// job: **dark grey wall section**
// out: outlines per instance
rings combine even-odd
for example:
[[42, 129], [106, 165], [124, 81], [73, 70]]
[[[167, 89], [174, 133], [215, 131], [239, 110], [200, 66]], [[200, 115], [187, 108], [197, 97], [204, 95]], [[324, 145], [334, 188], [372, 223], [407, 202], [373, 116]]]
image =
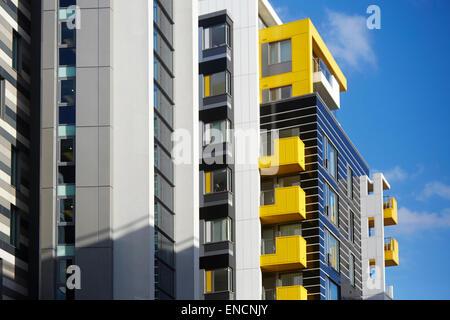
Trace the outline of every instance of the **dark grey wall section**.
[[30, 231], [29, 235], [30, 239], [29, 244], [29, 297], [32, 299], [38, 299], [39, 293], [39, 217], [39, 182], [40, 160], [40, 102], [41, 56], [41, 0], [33, 0], [31, 3], [31, 49], [32, 53], [31, 76], [31, 104], [32, 106], [31, 111], [30, 136], [31, 140], [30, 155], [31, 162], [30, 175], [30, 222], [29, 227]]

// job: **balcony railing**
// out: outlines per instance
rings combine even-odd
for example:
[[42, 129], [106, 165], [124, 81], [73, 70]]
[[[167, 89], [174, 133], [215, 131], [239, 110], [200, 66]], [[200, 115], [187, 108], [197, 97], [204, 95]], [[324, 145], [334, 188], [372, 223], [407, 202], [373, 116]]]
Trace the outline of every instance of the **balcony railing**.
[[387, 237], [384, 241], [385, 261], [385, 266], [387, 267], [394, 266], [398, 266], [399, 264], [399, 254], [398, 243], [394, 238]]
[[262, 239], [261, 244], [261, 254], [263, 255], [270, 254], [274, 254], [276, 251], [276, 243], [275, 239]]
[[304, 190], [298, 186], [292, 186], [290, 187], [278, 188], [274, 190], [266, 191], [261, 192], [260, 220], [262, 224], [270, 224], [292, 222], [306, 219], [306, 203], [305, 198], [306, 198]]
[[395, 225], [398, 223], [397, 208], [397, 202], [395, 198], [387, 196], [385, 196], [384, 199], [383, 205], [384, 225], [386, 226]]
[[322, 59], [318, 58], [313, 58], [313, 72], [322, 72], [330, 84], [331, 86], [332, 84], [332, 78], [333, 76], [326, 65]]
[[306, 242], [304, 238], [298, 235], [290, 236], [277, 237], [275, 240], [275, 247], [270, 240], [263, 240], [262, 254], [260, 258], [260, 264], [263, 272], [270, 272], [281, 271], [296, 270], [306, 268], [307, 261], [306, 260]]
[[293, 286], [280, 286], [276, 288], [272, 289], [264, 289], [263, 291], [262, 300], [307, 300], [307, 290], [303, 286], [299, 285]]

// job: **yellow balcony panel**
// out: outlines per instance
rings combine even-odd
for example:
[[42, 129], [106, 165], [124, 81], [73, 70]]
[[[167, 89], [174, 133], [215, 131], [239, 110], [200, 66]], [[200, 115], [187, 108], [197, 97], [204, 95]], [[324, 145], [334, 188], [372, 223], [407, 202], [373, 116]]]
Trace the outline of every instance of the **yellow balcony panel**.
[[384, 221], [384, 225], [387, 226], [396, 225], [398, 224], [397, 207], [397, 202], [395, 198], [391, 197], [385, 201], [383, 205]]
[[263, 254], [260, 258], [260, 264], [262, 271], [267, 272], [285, 271], [306, 268], [306, 240], [297, 234], [296, 236], [276, 237], [275, 253], [271, 254]]
[[274, 140], [274, 154], [269, 156], [259, 157], [259, 168], [262, 176], [272, 176], [299, 172], [305, 170], [305, 149], [304, 144], [299, 137], [288, 137]]
[[275, 204], [263, 205], [259, 207], [261, 223], [264, 225], [267, 224], [272, 224], [292, 222], [306, 219], [305, 191], [298, 186], [291, 187], [279, 188], [275, 189]]
[[395, 239], [391, 238], [387, 238], [385, 241], [384, 247], [385, 253], [385, 265], [386, 267], [397, 266], [399, 265], [399, 252], [398, 243]]
[[302, 286], [285, 286], [283, 287], [277, 287], [276, 292], [276, 300], [307, 300], [307, 290]]

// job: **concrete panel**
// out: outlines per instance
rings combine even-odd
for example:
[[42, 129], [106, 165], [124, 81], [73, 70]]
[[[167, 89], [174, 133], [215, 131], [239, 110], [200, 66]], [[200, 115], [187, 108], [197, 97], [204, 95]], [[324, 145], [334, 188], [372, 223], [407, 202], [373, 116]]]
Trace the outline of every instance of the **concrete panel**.
[[56, 184], [56, 170], [54, 164], [56, 157], [55, 145], [54, 136], [54, 131], [53, 127], [48, 129], [41, 129], [41, 159], [40, 184], [41, 188], [53, 188]]
[[112, 186], [112, 155], [112, 139], [111, 134], [112, 132], [110, 127], [99, 127], [98, 130], [98, 184], [101, 186]]
[[56, 11], [45, 11], [42, 15], [42, 35], [41, 33], [42, 49], [42, 63], [41, 67], [44, 69], [55, 68], [57, 63], [56, 58], [56, 43], [57, 35], [55, 26], [57, 17], [56, 15]]
[[76, 102], [77, 100], [76, 114], [77, 126], [97, 126], [98, 124], [99, 111], [98, 109], [99, 93], [98, 68], [77, 68], [77, 87]]
[[42, 76], [41, 89], [42, 100], [41, 107], [41, 128], [53, 128], [56, 124], [56, 88], [56, 69], [50, 69], [46, 70], [42, 70], [41, 78]]
[[78, 127], [76, 134], [76, 181], [77, 187], [98, 186], [99, 178], [99, 129], [96, 127], [86, 127], [82, 128]]
[[[77, 67], [80, 68], [87, 67], [98, 66], [99, 61], [98, 57], [99, 51], [99, 21], [98, 10], [86, 9], [81, 9], [81, 28], [77, 32]], [[90, 5], [87, 3], [96, 2], [94, 1], [86, 1], [86, 6]]]
[[111, 89], [113, 85], [112, 73], [112, 69], [109, 67], [100, 67], [98, 72], [99, 82], [99, 97], [98, 124], [102, 126], [109, 126], [113, 123], [112, 114], [113, 114], [112, 110], [113, 106], [112, 91]]
[[54, 249], [55, 239], [55, 233], [54, 233], [56, 222], [56, 218], [55, 214], [56, 210], [55, 205], [55, 189], [41, 189], [40, 194], [40, 211], [41, 220], [39, 228], [40, 232], [40, 245], [41, 249]]
[[101, 247], [105, 245], [99, 242], [99, 204], [98, 200], [99, 196], [99, 192], [98, 188], [81, 188], [77, 187], [76, 192], [76, 248], [89, 247]]

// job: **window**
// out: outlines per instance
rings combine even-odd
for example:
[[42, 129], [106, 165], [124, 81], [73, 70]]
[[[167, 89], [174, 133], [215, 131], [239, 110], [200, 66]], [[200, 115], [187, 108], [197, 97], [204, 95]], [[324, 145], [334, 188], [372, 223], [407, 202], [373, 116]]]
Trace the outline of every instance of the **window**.
[[349, 241], [353, 243], [354, 243], [355, 240], [354, 233], [354, 214], [351, 210], [349, 216]]
[[368, 227], [369, 233], [369, 237], [371, 237], [375, 236], [375, 219], [374, 217], [370, 217], [368, 220]]
[[369, 277], [372, 279], [376, 279], [376, 261], [372, 259], [373, 260], [369, 260]]
[[60, 103], [70, 105], [74, 105], [75, 103], [75, 99], [76, 91], [75, 87], [76, 83], [75, 79], [70, 79], [66, 80], [61, 80], [60, 85]]
[[73, 47], [76, 45], [75, 34], [75, 29], [69, 29], [66, 21], [62, 21], [60, 25], [60, 45], [69, 47]]
[[17, 248], [19, 246], [20, 242], [20, 216], [17, 209], [14, 205], [11, 205], [10, 212], [10, 244], [15, 247]]
[[69, 163], [74, 162], [74, 140], [69, 138], [70, 139], [61, 139], [60, 142], [60, 162], [65, 163]]
[[337, 239], [327, 230], [325, 230], [325, 234], [326, 256], [326, 260], [327, 264], [338, 272], [339, 272], [339, 243]]
[[221, 169], [214, 171], [205, 173], [205, 194], [224, 192], [228, 191], [231, 192], [231, 169]]
[[349, 165], [347, 168], [347, 196], [351, 199], [353, 199], [353, 171]]
[[230, 121], [226, 120], [204, 124], [204, 146], [212, 144], [226, 143], [230, 142]]
[[58, 229], [58, 245], [71, 245], [75, 244], [75, 228], [72, 224], [72, 226], [59, 226]]
[[20, 35], [19, 35], [15, 32], [13, 32], [12, 56], [12, 68], [18, 72], [22, 71], [21, 70], [22, 50], [21, 45], [22, 47], [21, 39]]
[[66, 106], [68, 107], [60, 106], [59, 109], [59, 118], [58, 120], [60, 125], [68, 125], [75, 124], [76, 118], [76, 111], [75, 107], [71, 106], [73, 107]]
[[73, 198], [68, 198], [66, 199], [60, 199], [58, 200], [59, 204], [59, 223], [73, 223], [74, 221], [75, 202]]
[[332, 281], [328, 278], [326, 278], [327, 292], [327, 300], [339, 300], [339, 289], [337, 285]]
[[336, 179], [337, 179], [337, 152], [336, 150], [329, 140], [324, 134], [323, 136], [323, 147], [324, 165], [325, 169], [329, 172], [330, 175]]
[[355, 258], [353, 254], [350, 254], [349, 268], [349, 272], [350, 282], [352, 286], [355, 286]]
[[226, 218], [210, 221], [205, 221], [205, 243], [213, 243], [227, 241], [231, 241], [231, 218]]
[[232, 278], [233, 274], [231, 268], [225, 268], [219, 269], [209, 271], [205, 271], [205, 293], [229, 292], [233, 291]]
[[228, 23], [218, 25], [209, 27], [204, 29], [203, 46], [203, 50], [214, 48], [224, 45], [232, 46], [231, 45], [230, 28]]
[[75, 182], [75, 166], [62, 166], [58, 168], [58, 184], [74, 184]]
[[302, 285], [302, 274], [300, 273], [288, 273], [284, 274], [281, 274], [279, 277], [280, 283], [282, 287], [291, 286], [298, 286]]
[[291, 39], [290, 39], [282, 41], [276, 42], [274, 42], [269, 44], [269, 65], [277, 64], [279, 63], [288, 62], [292, 60]]
[[15, 147], [13, 146], [11, 146], [11, 184], [13, 187], [17, 187], [18, 179], [18, 174], [17, 161], [18, 163], [17, 155], [17, 151]]
[[215, 96], [227, 93], [231, 95], [231, 76], [229, 72], [225, 71], [205, 76], [204, 77], [204, 97]]
[[338, 199], [336, 194], [331, 188], [328, 184], [325, 183], [325, 214], [327, 215], [331, 222], [337, 226], [339, 224], [338, 209]]
[[282, 87], [269, 89], [269, 101], [266, 102], [272, 102], [284, 99], [288, 99], [288, 98], [292, 97], [292, 86], [290, 85], [291, 86], [286, 86]]
[[76, 64], [76, 52], [75, 48], [60, 48], [59, 51], [59, 65], [62, 66], [75, 66]]
[[5, 119], [5, 110], [6, 112], [5, 98], [6, 88], [5, 83], [5, 79], [1, 78], [0, 79], [0, 115], [1, 119]]

